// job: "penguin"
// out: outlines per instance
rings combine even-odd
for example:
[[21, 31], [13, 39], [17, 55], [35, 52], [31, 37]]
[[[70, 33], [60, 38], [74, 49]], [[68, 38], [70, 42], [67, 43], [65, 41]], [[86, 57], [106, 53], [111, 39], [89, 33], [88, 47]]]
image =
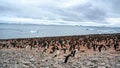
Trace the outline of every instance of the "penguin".
[[75, 49], [72, 51], [71, 52], [72, 57], [74, 57], [77, 51], [77, 49]]
[[98, 48], [99, 52], [101, 52], [101, 48], [102, 50], [103, 45], [100, 45]]
[[117, 43], [115, 44], [114, 45], [114, 49], [116, 50], [118, 48], [119, 44]]

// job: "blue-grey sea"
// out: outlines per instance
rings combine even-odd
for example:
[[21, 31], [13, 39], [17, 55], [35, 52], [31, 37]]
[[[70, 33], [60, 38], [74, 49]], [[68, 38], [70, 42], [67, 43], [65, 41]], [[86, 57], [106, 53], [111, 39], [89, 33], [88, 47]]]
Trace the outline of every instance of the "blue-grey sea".
[[75, 35], [79, 35], [94, 34], [100, 34], [115, 33], [120, 33], [120, 28], [116, 27], [101, 27], [85, 26], [75, 26], [59, 25], [39, 25], [23, 24], [0, 24], [0, 39], [5, 39], [20, 38], [25, 38], [40, 37], [45, 37], [60, 36], [66, 36]]

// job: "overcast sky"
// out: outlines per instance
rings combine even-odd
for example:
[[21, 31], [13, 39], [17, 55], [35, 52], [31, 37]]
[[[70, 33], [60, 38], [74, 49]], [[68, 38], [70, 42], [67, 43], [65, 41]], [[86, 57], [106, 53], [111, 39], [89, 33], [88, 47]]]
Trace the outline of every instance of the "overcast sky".
[[66, 25], [77, 25], [94, 26], [115, 26], [120, 27], [120, 0], [0, 0], [0, 22], [3, 23], [26, 23], [41, 24], [45, 24]]

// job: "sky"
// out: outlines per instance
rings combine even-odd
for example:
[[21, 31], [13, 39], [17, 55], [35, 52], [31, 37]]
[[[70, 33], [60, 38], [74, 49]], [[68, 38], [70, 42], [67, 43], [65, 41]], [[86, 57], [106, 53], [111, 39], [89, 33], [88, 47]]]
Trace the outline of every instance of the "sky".
[[109, 26], [120, 27], [120, 0], [0, 0], [0, 23], [11, 23], [28, 24], [35, 24], [56, 25], [75, 25], [92, 26]]

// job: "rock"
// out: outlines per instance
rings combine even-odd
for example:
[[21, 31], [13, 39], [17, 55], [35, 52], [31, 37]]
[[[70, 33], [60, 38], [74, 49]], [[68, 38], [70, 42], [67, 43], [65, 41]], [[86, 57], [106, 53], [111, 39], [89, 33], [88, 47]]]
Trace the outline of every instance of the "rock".
[[3, 66], [0, 62], [0, 67], [2, 67]]
[[38, 60], [37, 64], [41, 64], [40, 60], [39, 62]]
[[107, 56], [107, 58], [112, 58], [112, 56]]
[[103, 62], [104, 63], [102, 63], [99, 65], [105, 66], [107, 64]]
[[29, 68], [29, 66], [23, 65], [23, 67], [21, 68]]
[[91, 62], [87, 62], [86, 66], [87, 65], [88, 66], [92, 65]]
[[116, 68], [120, 68], [120, 64], [116, 64]]
[[78, 68], [80, 67], [72, 66], [74, 67], [70, 67], [73, 68]]
[[106, 66], [99, 66], [96, 68], [106, 68]]
[[58, 64], [62, 64], [63, 63], [63, 59], [59, 59]]
[[9, 61], [8, 60], [4, 60], [4, 63], [9, 63]]
[[24, 65], [30, 66], [31, 64], [31, 62], [23, 62]]
[[96, 64], [98, 59], [96, 58], [91, 58], [90, 60], [91, 62]]
[[37, 67], [33, 64], [32, 64], [28, 67], [31, 68], [35, 68]]
[[89, 61], [87, 61], [83, 63], [83, 66], [89, 67], [90, 68], [95, 66], [95, 64]]
[[30, 62], [35, 62], [35, 59], [30, 59]]
[[46, 68], [50, 68], [48, 65]]

